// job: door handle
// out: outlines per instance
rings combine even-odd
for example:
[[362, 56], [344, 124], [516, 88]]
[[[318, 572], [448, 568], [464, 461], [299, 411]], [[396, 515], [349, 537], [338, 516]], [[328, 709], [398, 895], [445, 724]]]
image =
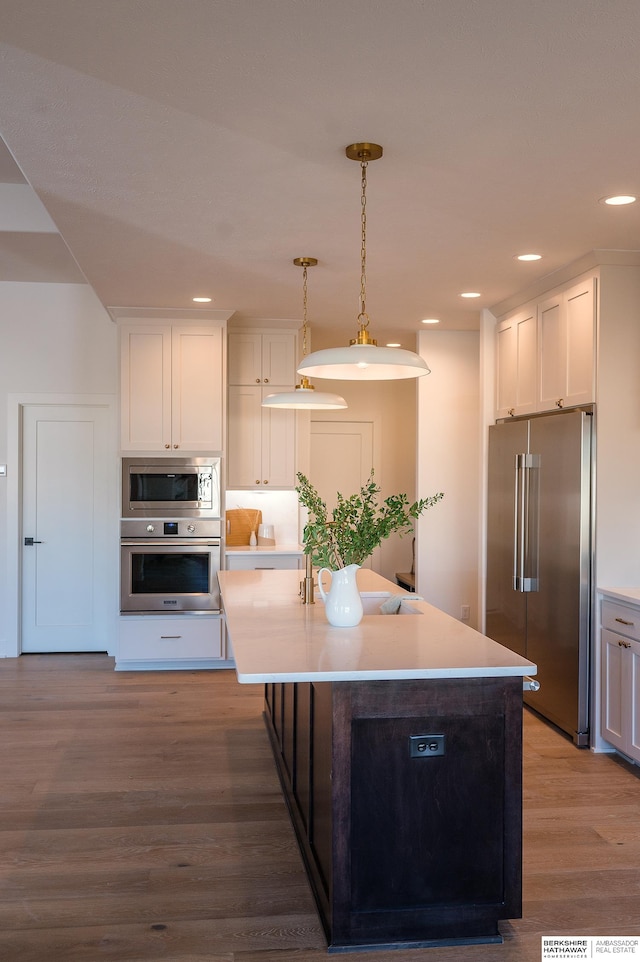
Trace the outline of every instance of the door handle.
[[25, 537], [24, 540], [24, 545], [27, 546], [32, 546], [36, 544], [42, 543], [42, 541], [36, 540], [35, 541], [33, 537]]
[[513, 590], [521, 592], [534, 592], [538, 590], [537, 559], [538, 546], [537, 533], [538, 520], [537, 489], [532, 484], [532, 472], [539, 468], [540, 460], [539, 455], [522, 453], [515, 456], [515, 499]]
[[514, 498], [514, 525], [513, 532], [514, 536], [513, 557], [513, 582], [512, 586], [515, 591], [524, 591], [525, 563], [525, 532], [526, 490], [524, 482], [524, 472], [525, 454], [516, 454], [515, 459]]

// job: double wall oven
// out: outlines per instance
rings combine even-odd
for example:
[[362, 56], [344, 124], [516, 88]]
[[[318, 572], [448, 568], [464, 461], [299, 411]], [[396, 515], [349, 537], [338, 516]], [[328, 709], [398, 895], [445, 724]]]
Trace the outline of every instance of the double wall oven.
[[124, 458], [122, 464], [121, 569], [120, 608], [122, 614], [197, 613], [220, 613], [220, 599], [217, 578], [221, 563], [221, 518], [220, 457], [202, 457], [198, 458]]

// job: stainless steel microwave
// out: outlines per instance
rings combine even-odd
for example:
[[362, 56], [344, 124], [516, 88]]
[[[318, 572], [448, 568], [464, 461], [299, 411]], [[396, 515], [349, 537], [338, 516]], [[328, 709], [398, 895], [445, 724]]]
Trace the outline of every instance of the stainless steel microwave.
[[156, 458], [138, 457], [122, 459], [122, 518], [221, 518], [220, 457], [168, 458]]

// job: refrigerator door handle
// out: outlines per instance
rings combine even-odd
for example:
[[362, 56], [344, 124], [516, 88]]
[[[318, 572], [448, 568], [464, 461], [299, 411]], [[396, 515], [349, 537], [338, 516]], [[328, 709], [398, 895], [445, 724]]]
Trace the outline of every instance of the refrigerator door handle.
[[532, 483], [533, 472], [539, 468], [540, 460], [539, 455], [523, 454], [515, 455], [515, 513], [514, 536], [514, 564], [513, 589], [520, 592], [538, 591], [538, 539], [537, 484]]
[[515, 467], [514, 490], [514, 521], [513, 532], [514, 536], [513, 555], [513, 590], [518, 591], [522, 590], [521, 586], [523, 565], [523, 538], [522, 523], [523, 509], [521, 500], [522, 490], [520, 482], [522, 461], [526, 455], [517, 453], [514, 460]]

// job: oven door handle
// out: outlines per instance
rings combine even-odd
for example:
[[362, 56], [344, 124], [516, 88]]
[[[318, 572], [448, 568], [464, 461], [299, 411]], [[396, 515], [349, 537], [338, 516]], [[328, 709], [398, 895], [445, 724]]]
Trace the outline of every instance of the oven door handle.
[[161, 547], [166, 548], [172, 545], [174, 546], [187, 547], [191, 546], [196, 547], [206, 546], [213, 547], [220, 547], [221, 543], [220, 540], [200, 539], [195, 538], [193, 539], [164, 540], [142, 539], [133, 539], [121, 540], [120, 544], [124, 547], [140, 547], [144, 546], [151, 547]]

